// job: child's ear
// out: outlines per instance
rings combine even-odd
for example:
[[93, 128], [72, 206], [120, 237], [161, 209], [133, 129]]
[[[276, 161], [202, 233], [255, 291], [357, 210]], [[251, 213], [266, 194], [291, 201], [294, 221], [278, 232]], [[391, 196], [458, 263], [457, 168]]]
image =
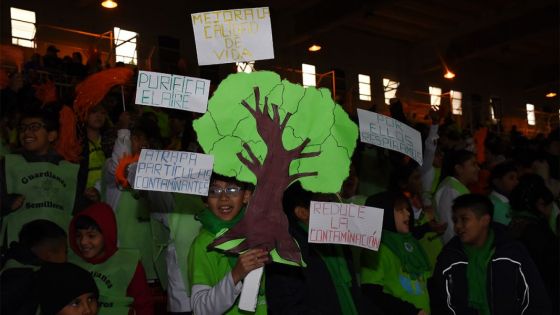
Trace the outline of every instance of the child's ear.
[[53, 130], [54, 131], [49, 131], [47, 136], [49, 143], [53, 143], [58, 137], [58, 132]]
[[310, 214], [308, 209], [304, 207], [300, 206], [296, 206], [294, 210], [294, 212], [296, 216], [300, 221], [307, 222], [309, 221]]
[[489, 226], [492, 220], [492, 217], [488, 214], [484, 214], [481, 219], [483, 224], [487, 226]]
[[243, 203], [246, 204], [248, 203], [252, 195], [252, 191], [250, 190], [243, 190]]

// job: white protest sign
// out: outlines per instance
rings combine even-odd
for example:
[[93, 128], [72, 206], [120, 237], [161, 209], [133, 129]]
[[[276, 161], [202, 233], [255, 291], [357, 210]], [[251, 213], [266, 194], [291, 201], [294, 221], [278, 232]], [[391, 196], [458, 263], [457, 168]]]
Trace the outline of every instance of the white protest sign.
[[138, 75], [135, 104], [183, 110], [202, 113], [206, 113], [210, 87], [210, 81], [205, 79], [169, 74], [146, 71], [140, 71]]
[[179, 151], [157, 150], [143, 149], [140, 154], [134, 182], [134, 189], [156, 191], [176, 192], [181, 193], [207, 196], [213, 165], [213, 156], [188, 152]]
[[274, 54], [269, 7], [264, 7], [254, 8], [238, 9], [204, 12], [191, 14], [198, 60], [198, 65], [207, 65], [270, 59], [274, 59]]
[[350, 204], [311, 201], [310, 210], [310, 216], [308, 238], [308, 243], [329, 243], [353, 245], [373, 250], [378, 250], [380, 244], [383, 221], [383, 210], [376, 208], [358, 205]]
[[418, 131], [399, 121], [389, 117], [365, 110], [358, 109], [358, 113], [360, 133], [360, 140], [365, 143], [373, 144], [373, 145], [403, 153], [413, 159], [421, 165], [422, 163], [422, 150], [421, 137]]

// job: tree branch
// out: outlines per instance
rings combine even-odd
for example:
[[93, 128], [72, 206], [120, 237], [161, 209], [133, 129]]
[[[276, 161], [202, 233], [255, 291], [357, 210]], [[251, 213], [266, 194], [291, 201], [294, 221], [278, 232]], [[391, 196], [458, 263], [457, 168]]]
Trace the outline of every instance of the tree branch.
[[268, 116], [269, 107], [268, 102], [268, 97], [265, 96], [264, 108], [263, 109], [263, 114]]
[[318, 152], [311, 152], [301, 153], [296, 157], [297, 159], [302, 158], [307, 158], [319, 156], [321, 153], [321, 151], [316, 151]]
[[281, 130], [283, 131], [285, 128], [288, 122], [292, 115], [293, 114], [288, 112], [284, 118], [280, 127]]
[[294, 158], [297, 158], [301, 153], [310, 141], [309, 137], [308, 139], [307, 137], [299, 146], [291, 150], [290, 149], [290, 154], [291, 153], [295, 155]]
[[257, 112], [259, 112], [260, 93], [258, 86], [256, 86], [254, 87], [255, 103], [255, 107]]
[[303, 177], [317, 176], [318, 174], [318, 172], [314, 171], [316, 172], [310, 172], [298, 173], [294, 174], [289, 177], [289, 182], [291, 183], [298, 179], [302, 178]]
[[273, 112], [273, 120], [276, 125], [279, 125], [280, 123], [279, 118], [279, 114], [278, 105], [274, 104], [272, 104]]
[[256, 111], [250, 107], [250, 105], [244, 100], [242, 100], [241, 103], [252, 115], [253, 117], [257, 117], [254, 115], [256, 115]]
[[249, 143], [243, 143], [243, 146], [249, 155], [252, 161], [252, 165], [253, 164], [258, 167], [262, 166], [261, 165], [261, 163], [254, 153], [251, 148], [248, 144]]
[[236, 154], [239, 160], [250, 170], [255, 174], [258, 169], [258, 166], [253, 163], [242, 155], [242, 152], [239, 152]]

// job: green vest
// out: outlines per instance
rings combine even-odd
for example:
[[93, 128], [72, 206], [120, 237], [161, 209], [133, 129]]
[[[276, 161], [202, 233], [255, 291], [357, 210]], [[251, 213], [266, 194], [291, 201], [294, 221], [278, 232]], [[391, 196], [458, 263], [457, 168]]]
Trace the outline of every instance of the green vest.
[[441, 184], [444, 185], [449, 185], [461, 195], [469, 194], [470, 193], [469, 189], [458, 180], [455, 177], [449, 176], [443, 180]]
[[102, 170], [106, 159], [103, 151], [101, 145], [101, 139], [98, 141], [88, 141], [89, 158], [88, 165], [88, 173], [86, 187], [94, 187], [97, 181], [101, 180], [102, 174]]
[[19, 231], [24, 224], [37, 219], [45, 219], [55, 223], [67, 232], [73, 210], [79, 165], [62, 160], [58, 165], [47, 162], [28, 162], [20, 155], [9, 154], [5, 156], [5, 166], [7, 193], [12, 194], [17, 193], [25, 196], [25, 201], [22, 207], [6, 216], [3, 222], [1, 239], [7, 232], [7, 243], [17, 240]]
[[127, 290], [134, 276], [139, 260], [139, 253], [135, 250], [118, 249], [109, 259], [102, 263], [96, 264], [91, 264], [79, 259], [73, 262], [91, 273], [99, 290], [99, 315], [124, 315], [128, 314], [130, 307], [134, 301], [132, 297], [127, 297]]
[[[231, 271], [231, 267], [228, 257], [223, 254], [213, 250], [208, 252], [207, 247], [214, 239], [215, 235], [203, 228], [202, 228], [199, 234], [194, 241], [189, 252], [187, 268], [188, 268], [190, 289], [194, 285], [206, 285], [212, 287], [216, 285], [221, 280]], [[264, 289], [264, 283], [261, 282], [260, 290], [257, 299], [257, 305], [255, 313], [247, 312], [238, 309], [237, 300], [234, 304], [225, 314], [229, 315], [244, 314], [267, 314], [267, 308]], [[264, 281], [264, 276], [261, 280]]]
[[147, 279], [157, 279], [157, 274], [153, 261], [154, 253], [152, 231], [147, 201], [142, 198], [136, 196], [135, 193], [129, 190], [125, 190], [121, 192], [118, 204], [116, 210], [116, 214], [119, 248], [132, 249], [137, 249], [140, 253], [140, 257], [145, 270]]
[[369, 251], [365, 251], [362, 255], [361, 284], [375, 284], [383, 287], [383, 292], [397, 298], [412, 304], [417, 308], [430, 312], [429, 297], [427, 287], [427, 279], [431, 276], [428, 272], [423, 276], [416, 280], [412, 280], [409, 274], [405, 273], [402, 269], [401, 263], [397, 256], [386, 246], [382, 243], [379, 248], [379, 252]]
[[511, 221], [511, 210], [509, 202], [504, 201], [494, 194], [490, 194], [489, 197], [494, 206], [494, 210], [493, 219], [494, 221], [508, 226]]
[[[420, 245], [424, 250], [428, 258], [432, 270], [434, 269], [437, 258], [443, 247], [442, 239], [434, 232], [427, 232], [419, 241]], [[423, 212], [420, 217], [416, 222], [417, 227], [429, 222]]]
[[188, 284], [187, 261], [189, 251], [194, 240], [199, 233], [201, 228], [200, 222], [195, 219], [195, 215], [199, 212], [203, 210], [205, 206], [200, 196], [175, 193], [174, 196], [175, 204], [175, 208], [172, 213], [169, 214], [169, 224], [171, 241], [174, 242], [178, 261], [180, 262], [179, 266], [185, 286], [188, 290], [189, 285]]

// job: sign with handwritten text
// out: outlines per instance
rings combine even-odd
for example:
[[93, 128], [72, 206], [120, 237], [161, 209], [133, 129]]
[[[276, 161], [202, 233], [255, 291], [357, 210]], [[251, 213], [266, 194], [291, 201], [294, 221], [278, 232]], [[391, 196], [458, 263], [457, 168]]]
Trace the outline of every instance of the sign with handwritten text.
[[206, 113], [210, 87], [210, 81], [205, 79], [169, 74], [146, 71], [140, 71], [138, 75], [135, 104], [183, 110], [202, 113]]
[[373, 250], [378, 250], [381, 239], [383, 220], [383, 209], [351, 204], [311, 201], [310, 208], [310, 216], [308, 238], [308, 243], [331, 243], [351, 245]]
[[264, 6], [257, 8], [235, 9], [228, 10], [204, 12], [191, 14], [198, 60], [198, 65], [208, 65], [269, 59], [273, 59], [274, 55], [269, 8]]
[[401, 122], [392, 118], [374, 112], [358, 109], [358, 113], [360, 133], [360, 138], [361, 142], [372, 144], [384, 148], [400, 152], [410, 157], [422, 166], [422, 146], [420, 132]]
[[210, 155], [179, 151], [142, 149], [137, 166], [136, 174], [134, 182], [134, 189], [144, 190], [174, 192], [206, 196], [208, 195], [209, 184], [213, 166], [213, 156]]

